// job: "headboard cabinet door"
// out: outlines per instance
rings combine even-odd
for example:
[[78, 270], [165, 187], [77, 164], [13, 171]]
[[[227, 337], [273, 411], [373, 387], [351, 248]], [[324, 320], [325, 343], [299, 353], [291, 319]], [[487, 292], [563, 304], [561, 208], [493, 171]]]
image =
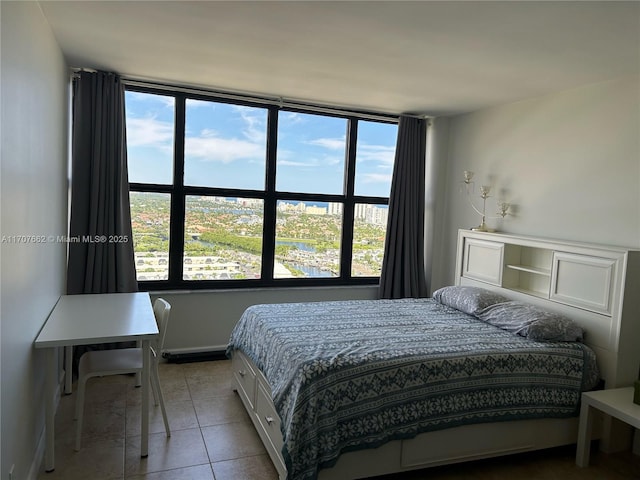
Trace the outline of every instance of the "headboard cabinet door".
[[607, 315], [611, 315], [612, 304], [611, 299], [615, 276], [616, 259], [560, 252], [554, 252], [551, 285], [550, 299], [565, 304]]
[[473, 239], [466, 239], [465, 246], [462, 276], [494, 285], [501, 286], [502, 282], [504, 247], [503, 243]]

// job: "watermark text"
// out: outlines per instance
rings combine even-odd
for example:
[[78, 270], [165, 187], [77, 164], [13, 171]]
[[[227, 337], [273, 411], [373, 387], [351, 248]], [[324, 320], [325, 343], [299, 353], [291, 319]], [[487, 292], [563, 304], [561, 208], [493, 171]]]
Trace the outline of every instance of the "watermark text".
[[80, 236], [54, 235], [2, 235], [1, 240], [1, 244], [31, 244], [54, 243], [90, 243], [94, 244], [115, 243], [126, 243], [130, 240], [128, 235], [84, 235]]

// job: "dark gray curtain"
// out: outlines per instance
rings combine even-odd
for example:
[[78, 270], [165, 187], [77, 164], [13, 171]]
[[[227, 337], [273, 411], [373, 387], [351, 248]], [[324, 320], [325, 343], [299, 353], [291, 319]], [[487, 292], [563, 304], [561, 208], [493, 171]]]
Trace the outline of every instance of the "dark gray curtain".
[[73, 108], [71, 202], [70, 237], [80, 240], [69, 243], [67, 275], [67, 294], [131, 292], [137, 291], [130, 212], [126, 148], [124, 96], [124, 88], [119, 77], [115, 74], [103, 72], [81, 72], [74, 82]]
[[415, 298], [428, 296], [424, 268], [424, 224], [425, 180], [426, 128], [426, 120], [402, 115], [399, 120], [398, 135], [390, 198], [386, 240], [379, 291], [379, 297], [384, 299], [405, 298]]
[[[125, 129], [124, 89], [119, 76], [104, 72], [80, 72], [73, 85], [72, 171], [71, 184], [71, 213], [69, 235], [74, 240], [68, 243], [67, 294], [79, 294], [133, 292], [137, 290], [130, 211]], [[73, 368], [76, 373], [80, 355], [90, 350], [136, 346], [134, 341], [104, 344], [75, 346], [73, 354]]]

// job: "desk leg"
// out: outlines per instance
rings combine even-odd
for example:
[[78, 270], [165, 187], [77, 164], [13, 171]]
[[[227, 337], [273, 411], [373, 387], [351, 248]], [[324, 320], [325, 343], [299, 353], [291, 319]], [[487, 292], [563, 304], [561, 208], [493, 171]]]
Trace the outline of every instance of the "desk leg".
[[55, 434], [54, 430], [55, 418], [55, 396], [57, 375], [58, 373], [57, 348], [52, 347], [47, 349], [47, 360], [48, 366], [46, 374], [45, 395], [45, 439], [46, 443], [45, 452], [45, 468], [46, 472], [52, 472], [55, 468], [55, 461], [54, 442]]
[[[141, 385], [141, 375], [140, 373], [136, 373], [135, 376], [135, 381], [136, 381], [135, 385], [136, 387], [140, 387]], [[136, 348], [142, 348], [142, 341], [138, 340], [137, 342], [136, 340]]]
[[593, 417], [590, 406], [587, 401], [583, 398], [580, 412], [578, 438], [577, 441], [576, 465], [580, 467], [588, 467], [589, 464]]
[[142, 379], [141, 378], [142, 385], [141, 394], [142, 398], [141, 411], [141, 457], [148, 457], [149, 418], [149, 398], [150, 376], [150, 341], [146, 339], [142, 341], [143, 362]]
[[73, 357], [73, 346], [65, 346], [65, 384], [64, 393], [68, 395], [72, 393], [72, 378], [73, 374], [72, 369], [73, 369], [72, 365]]

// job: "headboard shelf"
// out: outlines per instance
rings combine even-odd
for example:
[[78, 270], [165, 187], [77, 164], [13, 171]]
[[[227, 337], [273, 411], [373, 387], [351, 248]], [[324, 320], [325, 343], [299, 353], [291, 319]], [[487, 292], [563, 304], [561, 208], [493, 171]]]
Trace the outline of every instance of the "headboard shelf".
[[549, 268], [524, 265], [506, 264], [506, 268], [520, 271], [533, 274], [538, 275], [549, 277], [551, 276], [551, 269]]
[[608, 388], [630, 385], [637, 378], [640, 361], [640, 250], [636, 249], [505, 234], [460, 230], [458, 234], [458, 247], [456, 265], [456, 284], [478, 286], [497, 291], [510, 298], [525, 301], [570, 317], [580, 324], [586, 332], [585, 340], [597, 353], [601, 371]]

